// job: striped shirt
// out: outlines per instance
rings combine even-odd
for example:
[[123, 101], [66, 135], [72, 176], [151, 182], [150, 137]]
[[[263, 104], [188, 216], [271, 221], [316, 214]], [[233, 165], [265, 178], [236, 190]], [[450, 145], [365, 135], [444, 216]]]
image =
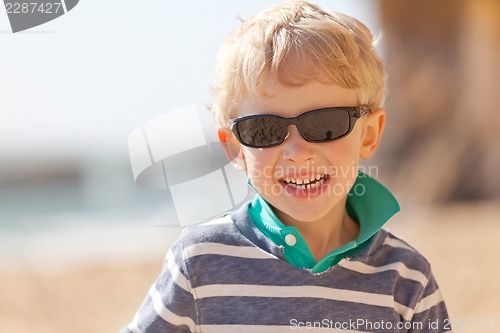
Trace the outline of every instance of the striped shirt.
[[131, 323], [119, 332], [124, 333], [179, 333], [183, 332], [226, 333], [264, 332], [269, 333], [294, 332], [303, 329], [316, 331], [363, 332], [451, 332], [447, 311], [440, 292], [426, 259], [408, 244], [383, 229], [377, 232], [367, 247], [321, 273], [314, 273], [310, 270], [296, 268], [285, 260], [282, 247], [276, 245], [253, 225], [248, 212], [248, 204], [239, 209], [209, 221], [190, 226], [184, 229], [179, 239], [167, 253], [163, 270]]

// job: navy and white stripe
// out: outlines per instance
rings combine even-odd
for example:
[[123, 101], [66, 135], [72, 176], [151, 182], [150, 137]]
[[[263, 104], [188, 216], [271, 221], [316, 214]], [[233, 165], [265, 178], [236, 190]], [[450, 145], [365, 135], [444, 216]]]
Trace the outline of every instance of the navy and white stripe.
[[[328, 320], [332, 322], [344, 322], [362, 319], [371, 323], [390, 322], [395, 328], [383, 332], [445, 332], [443, 325], [448, 317], [442, 296], [431, 272], [429, 263], [414, 249], [385, 230], [380, 230], [367, 247], [324, 272], [316, 274], [293, 267], [284, 259], [282, 250], [271, 242], [254, 227], [247, 213], [247, 207], [243, 206], [240, 210], [211, 221], [188, 227], [166, 255], [164, 268], [132, 322], [121, 333], [200, 332], [234, 332], [273, 333], [297, 331], [297, 327], [293, 326], [293, 320], [305, 323], [313, 323]], [[396, 330], [397, 323], [413, 323], [422, 322], [422, 330]], [[375, 327], [358, 327], [353, 330], [349, 328], [340, 332], [378, 332]], [[440, 322], [440, 326], [436, 331], [429, 327], [428, 322]]]

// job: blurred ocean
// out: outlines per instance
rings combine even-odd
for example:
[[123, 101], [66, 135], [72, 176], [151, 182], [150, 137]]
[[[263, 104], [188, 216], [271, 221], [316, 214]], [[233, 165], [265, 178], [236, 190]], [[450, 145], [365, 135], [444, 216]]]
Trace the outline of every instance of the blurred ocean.
[[57, 265], [95, 261], [142, 259], [146, 256], [157, 255], [165, 252], [181, 231], [168, 191], [143, 190], [134, 183], [128, 159], [106, 159], [100, 160], [95, 158], [85, 161], [54, 160], [49, 163], [41, 161], [27, 164], [16, 161], [17, 168], [7, 167], [9, 163], [4, 161], [0, 170], [0, 269], [30, 266], [39, 269], [48, 268]]

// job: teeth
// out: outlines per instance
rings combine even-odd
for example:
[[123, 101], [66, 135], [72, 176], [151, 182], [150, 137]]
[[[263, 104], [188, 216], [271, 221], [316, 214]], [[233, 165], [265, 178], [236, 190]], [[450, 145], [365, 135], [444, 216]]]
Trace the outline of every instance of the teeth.
[[325, 179], [325, 175], [316, 175], [318, 176], [313, 176], [312, 175], [310, 179], [305, 179], [285, 178], [284, 180], [288, 185], [292, 185], [298, 188], [299, 189], [306, 189], [315, 188], [319, 186], [324, 183]]

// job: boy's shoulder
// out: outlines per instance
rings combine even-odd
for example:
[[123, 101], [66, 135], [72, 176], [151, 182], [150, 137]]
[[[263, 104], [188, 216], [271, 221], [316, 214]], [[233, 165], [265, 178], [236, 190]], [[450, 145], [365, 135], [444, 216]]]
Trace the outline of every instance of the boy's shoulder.
[[189, 243], [212, 242], [221, 242], [225, 235], [232, 235], [235, 231], [234, 224], [231, 216], [231, 212], [227, 212], [212, 218], [195, 223], [188, 226], [183, 229], [180, 237], [183, 242], [189, 244]]
[[220, 243], [228, 245], [243, 246], [247, 246], [251, 245], [241, 233], [236, 225], [235, 220], [248, 218], [247, 214], [245, 214], [247, 210], [247, 205], [244, 205], [244, 207], [231, 211], [222, 214], [193, 224], [186, 227], [183, 230], [180, 237], [184, 247], [199, 243]]
[[182, 251], [183, 254], [202, 251], [205, 254], [234, 255], [235, 251], [241, 254], [242, 251], [251, 257], [259, 257], [271, 259], [282, 258], [282, 249], [274, 244], [262, 234], [258, 230], [254, 225], [248, 213], [248, 209], [249, 201], [240, 207], [236, 209], [212, 218], [188, 226], [184, 228], [178, 240], [173, 247], [174, 251]]
[[423, 254], [407, 242], [386, 229], [381, 229], [378, 233], [366, 257], [365, 262], [367, 264], [374, 267], [385, 267], [389, 268], [395, 266], [404, 266], [404, 269], [411, 273], [413, 271], [417, 271], [427, 276], [431, 273], [431, 269], [430, 264]]

